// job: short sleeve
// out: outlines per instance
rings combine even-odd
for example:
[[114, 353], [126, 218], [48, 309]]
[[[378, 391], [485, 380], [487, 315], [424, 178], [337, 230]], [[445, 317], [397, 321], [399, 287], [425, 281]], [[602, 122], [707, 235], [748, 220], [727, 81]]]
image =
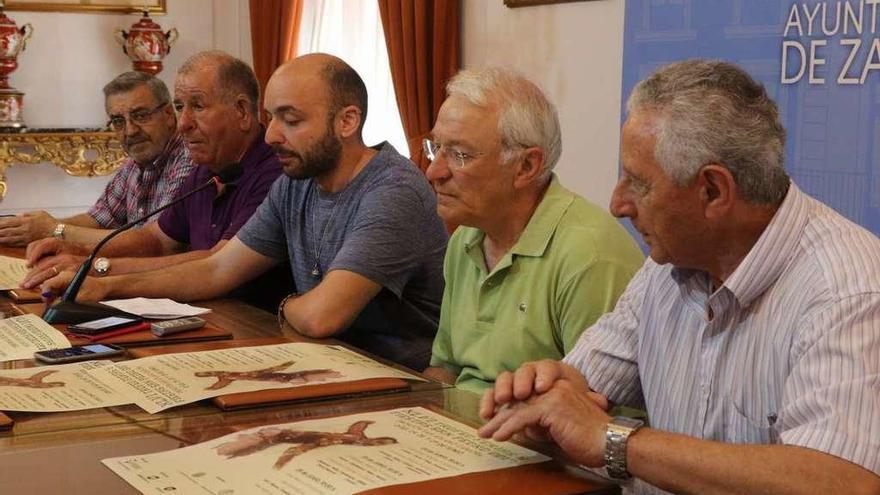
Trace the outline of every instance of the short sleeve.
[[103, 192], [92, 207], [89, 209], [88, 214], [103, 228], [117, 228], [127, 223], [128, 217], [126, 205], [127, 184], [130, 174], [136, 170], [136, 165], [128, 159], [125, 166], [122, 167], [107, 184]]
[[830, 303], [820, 311], [805, 318], [803, 338], [793, 343], [792, 370], [785, 383], [782, 402], [776, 426], [782, 443], [814, 449], [848, 460], [880, 475], [880, 389], [877, 384], [880, 377], [880, 293], [855, 294]]
[[607, 260], [599, 258], [588, 266], [573, 273], [560, 287], [556, 297], [554, 316], [558, 319], [556, 326], [560, 333], [557, 338], [562, 342], [564, 353], [571, 352], [584, 330], [594, 324], [603, 315], [613, 310], [619, 298], [638, 268], [615, 260]]
[[[235, 236], [238, 232], [249, 220], [267, 196], [273, 184], [280, 175], [277, 173], [271, 173], [267, 168], [248, 184], [246, 190], [239, 191], [237, 198], [238, 202], [228, 226], [221, 235], [221, 239], [226, 240], [230, 239]], [[278, 171], [280, 174], [280, 167]]]
[[363, 198], [355, 217], [353, 226], [346, 235], [344, 243], [334, 259], [330, 270], [341, 269], [358, 273], [386, 288], [400, 298], [406, 284], [423, 261], [425, 254], [431, 251], [424, 244], [434, 237], [430, 231], [440, 222], [432, 222], [427, 206], [414, 188], [407, 185], [379, 185], [373, 186], [373, 191]]
[[[189, 227], [188, 204], [199, 195], [198, 194], [173, 205], [161, 213], [158, 222], [158, 226], [164, 234], [180, 244], [190, 244]], [[187, 178], [184, 184], [177, 193], [179, 197], [191, 191], [195, 188], [196, 181], [199, 174], [193, 171]]]
[[286, 245], [286, 240], [284, 229], [285, 218], [282, 214], [281, 206], [289, 203], [283, 200], [287, 195], [285, 185], [289, 183], [278, 179], [271, 187], [268, 195], [247, 222], [238, 232], [237, 236], [245, 245], [264, 256], [278, 260], [286, 260], [288, 255]]

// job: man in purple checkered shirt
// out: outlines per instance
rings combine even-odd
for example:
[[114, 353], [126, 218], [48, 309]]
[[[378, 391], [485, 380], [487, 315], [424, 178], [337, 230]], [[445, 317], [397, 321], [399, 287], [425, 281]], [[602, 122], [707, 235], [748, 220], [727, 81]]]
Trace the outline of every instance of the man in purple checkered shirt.
[[105, 103], [111, 127], [116, 133], [128, 157], [89, 212], [58, 220], [45, 211], [28, 212], [16, 217], [0, 219], [0, 245], [24, 245], [42, 238], [55, 237], [82, 243], [95, 243], [115, 229], [172, 200], [188, 175], [195, 167], [182, 140], [176, 131], [176, 119], [167, 87], [161, 80], [145, 73], [132, 71], [119, 75], [104, 87]]

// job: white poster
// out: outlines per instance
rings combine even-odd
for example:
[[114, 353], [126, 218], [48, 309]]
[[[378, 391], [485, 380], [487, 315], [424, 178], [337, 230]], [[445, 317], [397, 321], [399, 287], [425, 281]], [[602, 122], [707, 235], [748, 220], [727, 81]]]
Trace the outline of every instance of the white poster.
[[64, 348], [71, 346], [69, 340], [59, 331], [44, 321], [38, 316], [30, 314], [0, 319], [0, 362], [22, 359], [31, 359], [36, 351]]
[[382, 364], [339, 346], [307, 343], [288, 343], [282, 344], [153, 356], [119, 363], [100, 371], [101, 379], [129, 396], [130, 400], [151, 414], [171, 407], [225, 394], [279, 388], [296, 387], [321, 383], [342, 382], [373, 378], [394, 378], [422, 380], [415, 376]]
[[112, 389], [93, 375], [91, 371], [113, 365], [106, 361], [88, 361], [72, 364], [5, 370], [0, 370], [0, 410], [11, 411], [53, 412], [78, 410], [120, 405], [130, 403], [126, 397]]
[[142, 493], [303, 495], [326, 494], [347, 495], [379, 487], [423, 481], [546, 461], [548, 457], [512, 443], [481, 439], [473, 428], [423, 408], [403, 408], [393, 410], [259, 427], [232, 434], [207, 442], [162, 453], [107, 459], [101, 462]]
[[26, 266], [26, 261], [23, 259], [14, 258], [0, 255], [0, 290], [17, 289], [29, 270]]

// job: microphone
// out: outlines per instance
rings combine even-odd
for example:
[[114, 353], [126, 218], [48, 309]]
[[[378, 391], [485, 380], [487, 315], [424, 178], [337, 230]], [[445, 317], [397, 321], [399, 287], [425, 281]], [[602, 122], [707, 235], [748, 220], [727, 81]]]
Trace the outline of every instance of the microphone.
[[223, 193], [225, 188], [234, 186], [243, 173], [243, 169], [240, 164], [232, 164], [201, 185], [166, 204], [118, 228], [103, 238], [93, 249], [91, 253], [79, 268], [59, 301], [47, 307], [42, 318], [48, 323], [67, 323], [72, 324], [115, 316], [137, 318], [137, 316], [101, 303], [76, 303], [76, 297], [100, 249], [113, 238], [145, 220], [205, 189], [214, 186], [217, 190], [218, 195]]

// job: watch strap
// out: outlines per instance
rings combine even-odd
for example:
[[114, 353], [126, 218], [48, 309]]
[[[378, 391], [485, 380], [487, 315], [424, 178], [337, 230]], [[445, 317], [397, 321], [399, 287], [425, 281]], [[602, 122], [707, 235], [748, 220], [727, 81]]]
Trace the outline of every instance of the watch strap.
[[606, 426], [606, 443], [604, 457], [606, 472], [610, 478], [621, 480], [626, 480], [632, 477], [627, 468], [627, 458], [626, 454], [628, 439], [632, 434], [644, 425], [643, 421], [622, 416], [615, 416]]

